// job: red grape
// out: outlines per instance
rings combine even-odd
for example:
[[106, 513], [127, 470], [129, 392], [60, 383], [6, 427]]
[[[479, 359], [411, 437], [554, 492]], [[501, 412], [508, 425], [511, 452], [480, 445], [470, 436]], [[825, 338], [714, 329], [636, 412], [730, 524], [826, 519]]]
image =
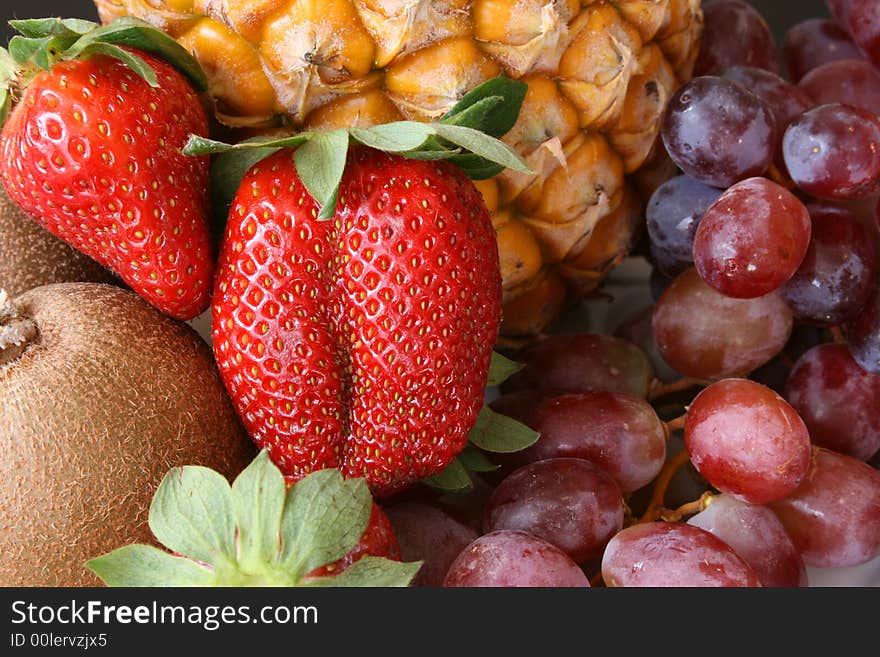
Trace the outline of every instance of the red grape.
[[783, 137], [783, 151], [786, 167], [792, 179], [804, 191], [818, 198], [840, 200], [865, 198], [880, 192], [880, 122], [875, 114], [867, 110], [840, 104], [828, 104], [809, 110], [790, 124]]
[[443, 510], [430, 504], [419, 502], [403, 502], [386, 508], [386, 513], [391, 521], [400, 544], [401, 558], [405, 561], [423, 560], [423, 564], [411, 585], [434, 587], [442, 586], [447, 570], [458, 554], [478, 537], [477, 532], [454, 519]]
[[859, 565], [880, 556], [880, 472], [863, 462], [848, 456], [816, 447], [810, 472], [804, 483], [791, 495], [771, 504], [808, 566], [821, 567], [841, 567]]
[[578, 564], [600, 555], [608, 541], [623, 525], [624, 505], [620, 488], [611, 476], [598, 466], [586, 460], [574, 458], [554, 458], [525, 465], [512, 473], [501, 482], [489, 498], [485, 511], [483, 528], [486, 533], [501, 530], [520, 530], [541, 538], [560, 548]]
[[761, 587], [760, 580], [748, 563], [723, 541], [705, 530], [684, 523], [668, 522], [652, 522], [634, 525], [620, 532], [611, 539], [604, 553], [601, 570], [605, 585], [613, 587]]
[[580, 392], [592, 390], [605, 390], [613, 392], [621, 392], [644, 398], [647, 394], [654, 377], [650, 361], [638, 347], [623, 339], [599, 334], [548, 335], [515, 355], [515, 360], [524, 364], [524, 368], [509, 378], [501, 387], [504, 393], [527, 388], [554, 393]]
[[453, 562], [446, 575], [444, 586], [449, 587], [589, 587], [589, 582], [585, 574], [562, 550], [539, 538], [521, 531], [497, 531], [480, 537], [464, 549]]
[[502, 395], [490, 403], [490, 407], [498, 413], [515, 419], [524, 424], [531, 426], [534, 421], [534, 414], [539, 405], [549, 396], [553, 396], [552, 392], [530, 388], [522, 388]]
[[599, 392], [587, 392], [560, 396], [544, 401], [536, 410], [531, 427], [540, 434], [539, 440], [531, 447], [521, 453], [521, 458], [531, 462], [560, 457], [587, 459], [600, 466], [615, 479], [623, 492], [632, 492], [646, 485], [656, 477], [664, 464], [666, 453], [666, 436], [665, 427], [650, 404], [639, 398], [619, 393]]
[[804, 420], [814, 444], [866, 461], [880, 449], [880, 375], [870, 374], [859, 367], [850, 354], [846, 344], [823, 344], [812, 349], [798, 359], [788, 379], [785, 396]]
[[861, 368], [874, 374], [880, 374], [880, 285], [875, 284], [874, 289], [866, 305], [855, 319], [845, 325], [845, 334], [851, 354]]
[[723, 78], [738, 83], [759, 97], [773, 113], [776, 123], [776, 135], [780, 137], [789, 123], [799, 115], [813, 106], [813, 102], [805, 92], [776, 74], [763, 69], [745, 66], [736, 66], [722, 70], [720, 74]]
[[797, 24], [787, 32], [782, 45], [782, 52], [788, 73], [796, 82], [812, 70], [824, 64], [843, 59], [858, 59], [861, 55], [858, 47], [854, 44], [846, 31], [835, 22], [819, 18], [813, 18]]
[[716, 76], [702, 76], [694, 79], [675, 93], [669, 103], [662, 127], [662, 139], [671, 158], [686, 174], [707, 185], [724, 188], [746, 178], [762, 175], [772, 162], [776, 143], [775, 119], [771, 111], [758, 96], [737, 83]]
[[651, 252], [655, 263], [662, 273], [673, 277], [693, 265], [693, 240], [699, 223], [706, 210], [721, 194], [721, 190], [703, 184], [684, 174], [671, 179], [659, 187], [650, 198], [646, 211], [646, 224], [651, 243]]
[[728, 495], [721, 495], [713, 498], [707, 508], [689, 519], [687, 523], [712, 533], [726, 543], [753, 568], [764, 587], [802, 587], [808, 584], [805, 564], [780, 521], [768, 507], [746, 503]]
[[777, 289], [795, 273], [803, 260], [810, 241], [811, 226], [809, 213], [803, 204], [785, 188], [765, 178], [750, 178], [731, 187], [706, 211], [694, 238], [694, 258], [697, 271], [708, 284], [726, 296], [738, 298], [753, 298], [763, 296]]
[[812, 100], [815, 105], [839, 103], [861, 108], [880, 115], [880, 74], [868, 63], [861, 59], [845, 59], [822, 65], [811, 71], [800, 81], [799, 86]]
[[[653, 306], [646, 306], [636, 311], [624, 319], [616, 329], [614, 334], [632, 342], [641, 348], [650, 360], [659, 381], [667, 383], [681, 379], [681, 375], [670, 367], [659, 353], [654, 336], [652, 325]], [[671, 282], [671, 278], [667, 284]]]
[[866, 303], [873, 288], [876, 265], [876, 258], [873, 240], [854, 214], [847, 209], [825, 205], [810, 205], [808, 209], [812, 219], [812, 229], [810, 245], [798, 271], [781, 289], [781, 294], [793, 311], [797, 319], [821, 325], [836, 325], [855, 317]]
[[753, 504], [763, 504], [786, 497], [799, 486], [809, 470], [811, 446], [807, 428], [795, 409], [771, 389], [747, 379], [726, 379], [711, 385], [699, 393], [688, 408], [685, 425], [685, 441], [692, 463], [704, 478], [717, 489]]
[[838, 24], [844, 27], [848, 25], [848, 10], [852, 0], [825, 0], [830, 12]]
[[793, 324], [792, 313], [777, 292], [754, 299], [735, 299], [722, 295], [705, 283], [693, 267], [675, 279], [656, 304], [653, 319], [654, 334], [660, 354], [674, 369], [686, 376], [707, 379], [714, 379], [744, 375], [764, 364], [781, 351], [790, 336]]
[[776, 72], [778, 68], [775, 42], [766, 21], [754, 7], [742, 0], [705, 0], [702, 4], [704, 15], [704, 28], [701, 46], [695, 68], [695, 75], [710, 74], [732, 65], [748, 65]]
[[847, 9], [846, 24], [854, 40], [868, 60], [875, 66], [880, 67], [880, 4], [875, 0], [850, 0]]

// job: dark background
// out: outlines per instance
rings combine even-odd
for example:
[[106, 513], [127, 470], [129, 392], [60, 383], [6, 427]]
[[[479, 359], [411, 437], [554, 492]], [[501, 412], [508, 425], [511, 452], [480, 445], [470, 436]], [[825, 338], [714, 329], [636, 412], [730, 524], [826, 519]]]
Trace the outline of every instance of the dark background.
[[[41, 17], [59, 15], [97, 20], [97, 16], [91, 0], [2, 0], [2, 8], [0, 8], [0, 20], [4, 28], [2, 43], [6, 43], [12, 34], [5, 22], [12, 18]], [[780, 39], [786, 28], [799, 20], [807, 18], [828, 15], [824, 0], [752, 0], [752, 4], [760, 10]]]

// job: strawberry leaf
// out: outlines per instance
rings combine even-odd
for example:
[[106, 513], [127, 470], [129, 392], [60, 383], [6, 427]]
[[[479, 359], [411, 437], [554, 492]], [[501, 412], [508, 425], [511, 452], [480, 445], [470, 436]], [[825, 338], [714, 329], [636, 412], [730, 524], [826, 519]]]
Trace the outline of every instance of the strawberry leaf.
[[364, 556], [335, 577], [325, 577], [311, 578], [304, 581], [306, 585], [316, 587], [407, 587], [421, 566], [423, 562], [398, 562], [372, 556]]
[[401, 121], [388, 124], [383, 124], [367, 129], [351, 128], [350, 132], [352, 137], [364, 145], [387, 152], [401, 153], [418, 149], [435, 133], [429, 124], [410, 121]]
[[475, 102], [458, 113], [448, 115], [441, 120], [441, 123], [468, 127], [479, 130], [487, 121], [490, 114], [500, 104], [504, 102], [503, 96], [490, 96], [481, 99]]
[[191, 54], [171, 37], [143, 20], [130, 17], [119, 17], [106, 26], [98, 27], [81, 36], [65, 53], [65, 58], [70, 59], [96, 52], [92, 45], [98, 43], [108, 44], [138, 49], [158, 56], [176, 68], [187, 77], [199, 91], [207, 91], [207, 79], [199, 64]]
[[503, 166], [492, 163], [480, 157], [470, 154], [463, 154], [450, 158], [449, 161], [462, 169], [471, 180], [484, 180], [489, 179], [499, 174], [504, 170]]
[[160, 543], [183, 556], [172, 555], [147, 545], [129, 545], [89, 561], [86, 565], [110, 586], [398, 586], [408, 584], [420, 564], [403, 564], [376, 557], [357, 567], [361, 560], [332, 576], [317, 578], [307, 576], [315, 569], [340, 559], [357, 544], [367, 525], [372, 509], [372, 499], [364, 479], [344, 480], [337, 470], [323, 470], [307, 476], [285, 493], [284, 478], [264, 450], [236, 479], [231, 487], [221, 475], [206, 468], [190, 466], [171, 470], [159, 486], [150, 509], [150, 525]]
[[487, 386], [491, 387], [498, 386], [515, 373], [522, 369], [524, 365], [514, 361], [498, 353], [493, 351], [491, 355]]
[[[512, 129], [517, 120], [528, 89], [525, 83], [513, 80], [505, 76], [499, 76], [479, 85], [469, 92], [441, 119], [441, 123], [456, 125], [466, 125], [479, 130], [495, 138], [500, 138]], [[473, 106], [490, 97], [501, 97], [502, 101], [496, 104], [482, 119], [479, 124], [462, 123], [457, 117], [466, 112]]]
[[99, 27], [97, 23], [80, 19], [63, 19], [52, 17], [49, 18], [9, 20], [8, 24], [14, 29], [26, 37], [33, 38], [39, 38], [53, 36], [73, 37], [75, 39]]
[[[283, 148], [294, 148], [312, 139], [317, 132], [304, 132], [299, 134], [278, 138], [256, 138], [243, 141], [236, 144], [230, 144], [223, 142], [209, 139], [195, 135], [191, 135], [183, 150], [184, 155], [197, 156], [228, 153], [238, 151], [252, 151], [260, 149], [274, 149], [271, 153]], [[263, 157], [268, 156], [268, 151]]]
[[286, 490], [284, 478], [269, 458], [268, 452], [264, 451], [235, 479], [231, 489], [231, 501], [239, 536], [237, 561], [243, 569], [256, 569], [260, 563], [273, 563], [277, 558], [280, 550], [281, 532], [281, 522]]
[[539, 434], [520, 422], [511, 418], [495, 412], [489, 406], [483, 406], [474, 426], [469, 435], [469, 442], [486, 451], [496, 453], [511, 453], [520, 451], [534, 444], [539, 439]]
[[444, 139], [471, 152], [489, 161], [518, 172], [530, 173], [530, 170], [517, 153], [504, 143], [478, 130], [466, 127], [439, 123], [434, 125], [437, 134]]
[[19, 36], [14, 36], [10, 41], [8, 45], [10, 54], [16, 63], [20, 66], [24, 66], [28, 64], [32, 64], [42, 69], [46, 70], [51, 67], [52, 61], [49, 56], [50, 48], [55, 41], [55, 37], [30, 38]]
[[[217, 241], [221, 240], [224, 231], [230, 207], [245, 174], [256, 163], [280, 149], [267, 147], [244, 150], [222, 152], [215, 157], [211, 164], [210, 187], [213, 220], [212, 230]], [[262, 141], [257, 138], [256, 142]]]
[[222, 475], [205, 467], [188, 466], [172, 469], [164, 478], [153, 499], [149, 513], [149, 525], [156, 538], [170, 550], [204, 563], [213, 564], [225, 563], [235, 559], [235, 519], [232, 507], [229, 483]]
[[473, 482], [466, 468], [460, 460], [456, 458], [442, 471], [435, 475], [423, 479], [422, 482], [434, 489], [444, 492], [461, 493], [468, 492], [473, 489]]
[[318, 219], [331, 219], [335, 213], [338, 190], [345, 169], [349, 140], [348, 130], [335, 130], [330, 132], [315, 132], [312, 137], [296, 150], [294, 155], [297, 171], [305, 187], [321, 207]]
[[491, 462], [482, 451], [471, 445], [467, 445], [458, 457], [462, 464], [468, 471], [475, 472], [492, 472], [498, 470], [500, 466]]
[[298, 577], [341, 558], [355, 546], [367, 526], [372, 508], [372, 499], [364, 479], [344, 480], [338, 470], [321, 470], [300, 481], [288, 494], [282, 519], [283, 542], [280, 558], [281, 567]]
[[118, 549], [105, 555], [90, 560], [85, 565], [110, 587], [152, 587], [157, 586], [198, 587], [211, 585], [214, 579], [214, 572], [189, 559], [174, 556], [152, 546], [137, 544], [133, 544]]
[[12, 103], [12, 96], [10, 92], [10, 88], [13, 83], [16, 74], [17, 66], [15, 61], [6, 49], [0, 47], [0, 127], [4, 124]]
[[119, 60], [135, 73], [142, 78], [152, 87], [159, 87], [159, 82], [155, 70], [141, 57], [125, 49], [113, 44], [98, 42], [91, 42], [76, 53], [76, 57], [86, 57], [94, 55], [102, 55]]

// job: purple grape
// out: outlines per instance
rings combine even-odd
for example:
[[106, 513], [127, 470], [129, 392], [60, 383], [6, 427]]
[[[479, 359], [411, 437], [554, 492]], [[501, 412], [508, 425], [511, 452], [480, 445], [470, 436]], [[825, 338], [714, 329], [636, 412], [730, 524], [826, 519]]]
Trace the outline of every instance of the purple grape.
[[774, 72], [778, 72], [778, 64], [775, 41], [765, 20], [753, 6], [742, 0], [704, 0], [702, 7], [704, 14], [704, 28], [701, 46], [695, 68], [695, 75], [712, 74], [728, 66], [745, 65], [761, 68]]
[[713, 497], [707, 508], [688, 520], [688, 524], [701, 528], [711, 533], [726, 543], [753, 568], [764, 587], [807, 587], [807, 574], [804, 562], [778, 518], [768, 507], [745, 503], [727, 494]]
[[707, 185], [725, 188], [743, 179], [762, 175], [769, 167], [773, 159], [776, 141], [775, 119], [772, 112], [758, 96], [737, 83], [716, 76], [702, 76], [694, 79], [678, 91], [670, 101], [662, 127], [662, 139], [671, 158], [686, 174]]
[[880, 67], [880, 4], [875, 0], [850, 0], [846, 12], [846, 24], [852, 37], [867, 59], [876, 67]]
[[484, 531], [513, 530], [523, 531], [543, 539], [558, 547], [579, 563], [600, 555], [608, 541], [623, 525], [624, 505], [620, 488], [611, 476], [598, 466], [586, 460], [574, 458], [555, 458], [529, 464], [517, 469], [501, 482], [489, 499], [484, 514]]
[[546, 400], [535, 411], [531, 427], [540, 434], [539, 441], [520, 454], [526, 463], [561, 457], [569, 457], [589, 460], [602, 468], [614, 478], [623, 492], [632, 492], [646, 485], [656, 477], [665, 462], [666, 452], [666, 436], [665, 427], [650, 404], [639, 398], [623, 394], [597, 391], [564, 395]]
[[871, 237], [852, 212], [836, 206], [813, 204], [808, 207], [812, 221], [812, 234], [809, 247], [800, 267], [794, 275], [782, 288], [780, 293], [792, 309], [797, 319], [821, 325], [836, 325], [854, 318], [866, 303], [873, 289], [876, 266], [875, 246]]
[[783, 139], [783, 151], [787, 170], [798, 187], [812, 196], [830, 200], [842, 200], [866, 198], [880, 192], [880, 122], [873, 112], [846, 105], [831, 104], [817, 107], [803, 114], [788, 126]]
[[787, 381], [785, 397], [798, 412], [809, 430], [811, 441], [815, 444], [866, 461], [880, 449], [880, 376], [866, 372], [854, 361], [845, 344], [824, 344], [813, 348], [798, 359]]
[[400, 544], [401, 558], [406, 561], [414, 561], [423, 560], [423, 564], [413, 581], [411, 586], [435, 587], [442, 586], [449, 567], [461, 551], [478, 537], [477, 532], [456, 520], [440, 508], [430, 504], [419, 502], [401, 502], [385, 509]]
[[880, 115], [880, 75], [870, 64], [863, 60], [846, 59], [832, 62], [818, 67], [807, 74], [798, 85], [811, 99], [815, 105], [839, 103], [861, 108]]
[[514, 359], [526, 366], [502, 384], [501, 389], [505, 393], [528, 388], [556, 394], [600, 390], [626, 393], [645, 399], [654, 377], [650, 361], [638, 347], [623, 339], [599, 334], [554, 334], [545, 337], [516, 354]]
[[603, 557], [601, 570], [605, 585], [613, 587], [761, 587], [760, 580], [748, 563], [727, 544], [709, 532], [691, 525], [675, 522], [651, 522], [634, 525], [620, 532], [609, 542]]
[[451, 564], [445, 579], [444, 586], [449, 587], [589, 587], [589, 581], [584, 573], [562, 550], [539, 538], [521, 531], [497, 531], [482, 536], [466, 547]]
[[814, 450], [810, 474], [792, 495], [770, 505], [781, 521], [808, 566], [821, 567], [844, 567], [862, 564], [880, 556], [880, 472], [861, 461], [817, 446]]
[[812, 18], [797, 24], [786, 33], [782, 46], [783, 57], [788, 73], [795, 82], [799, 81], [810, 71], [830, 62], [845, 59], [857, 59], [861, 57], [859, 49], [852, 41], [847, 32], [835, 22], [819, 18]]
[[684, 174], [671, 179], [659, 187], [651, 197], [646, 210], [646, 224], [651, 243], [651, 252], [656, 266], [664, 274], [671, 277], [677, 276], [693, 264], [693, 240], [700, 220], [707, 209], [723, 193], [719, 189], [705, 185]]
[[866, 305], [855, 319], [845, 325], [845, 333], [849, 349], [853, 357], [862, 369], [874, 374], [880, 374], [880, 284], [875, 282], [873, 291]]
[[813, 106], [813, 102], [805, 92], [776, 74], [760, 68], [741, 66], [726, 69], [720, 73], [721, 77], [740, 84], [760, 98], [773, 113], [776, 123], [776, 133], [780, 138], [785, 129], [792, 120]]

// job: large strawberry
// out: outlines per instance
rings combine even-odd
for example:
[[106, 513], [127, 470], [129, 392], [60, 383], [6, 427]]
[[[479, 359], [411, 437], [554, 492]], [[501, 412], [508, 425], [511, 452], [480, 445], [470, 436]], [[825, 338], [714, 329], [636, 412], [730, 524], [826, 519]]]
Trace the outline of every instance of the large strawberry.
[[178, 319], [191, 319], [209, 306], [213, 263], [208, 224], [208, 158], [188, 157], [180, 152], [191, 134], [207, 134], [208, 120], [190, 81], [162, 57], [167, 57], [198, 80], [198, 67], [185, 51], [158, 31], [127, 18], [103, 29], [85, 21], [49, 19], [13, 22], [25, 34], [10, 41], [11, 58], [2, 52], [7, 74], [20, 96], [0, 134], [0, 177], [10, 197], [45, 228], [110, 269], [157, 308]]
[[[250, 435], [291, 480], [321, 468], [339, 468], [347, 477], [365, 477], [375, 493], [384, 495], [446, 468], [465, 446], [480, 409], [501, 313], [501, 281], [493, 227], [481, 195], [459, 167], [435, 158], [454, 157], [473, 172], [495, 170], [492, 160], [523, 166], [500, 143], [467, 127], [402, 123], [350, 132], [360, 142], [399, 151], [421, 145], [411, 159], [361, 146], [348, 149], [348, 132], [300, 136], [291, 141], [263, 143], [262, 147], [302, 143], [297, 149], [282, 149], [256, 164], [244, 177], [233, 202], [218, 265], [213, 304], [213, 338], [219, 369]], [[343, 179], [337, 194], [335, 184], [323, 184], [338, 175]], [[492, 102], [470, 113], [484, 116]], [[484, 157], [459, 154], [464, 146]]]

